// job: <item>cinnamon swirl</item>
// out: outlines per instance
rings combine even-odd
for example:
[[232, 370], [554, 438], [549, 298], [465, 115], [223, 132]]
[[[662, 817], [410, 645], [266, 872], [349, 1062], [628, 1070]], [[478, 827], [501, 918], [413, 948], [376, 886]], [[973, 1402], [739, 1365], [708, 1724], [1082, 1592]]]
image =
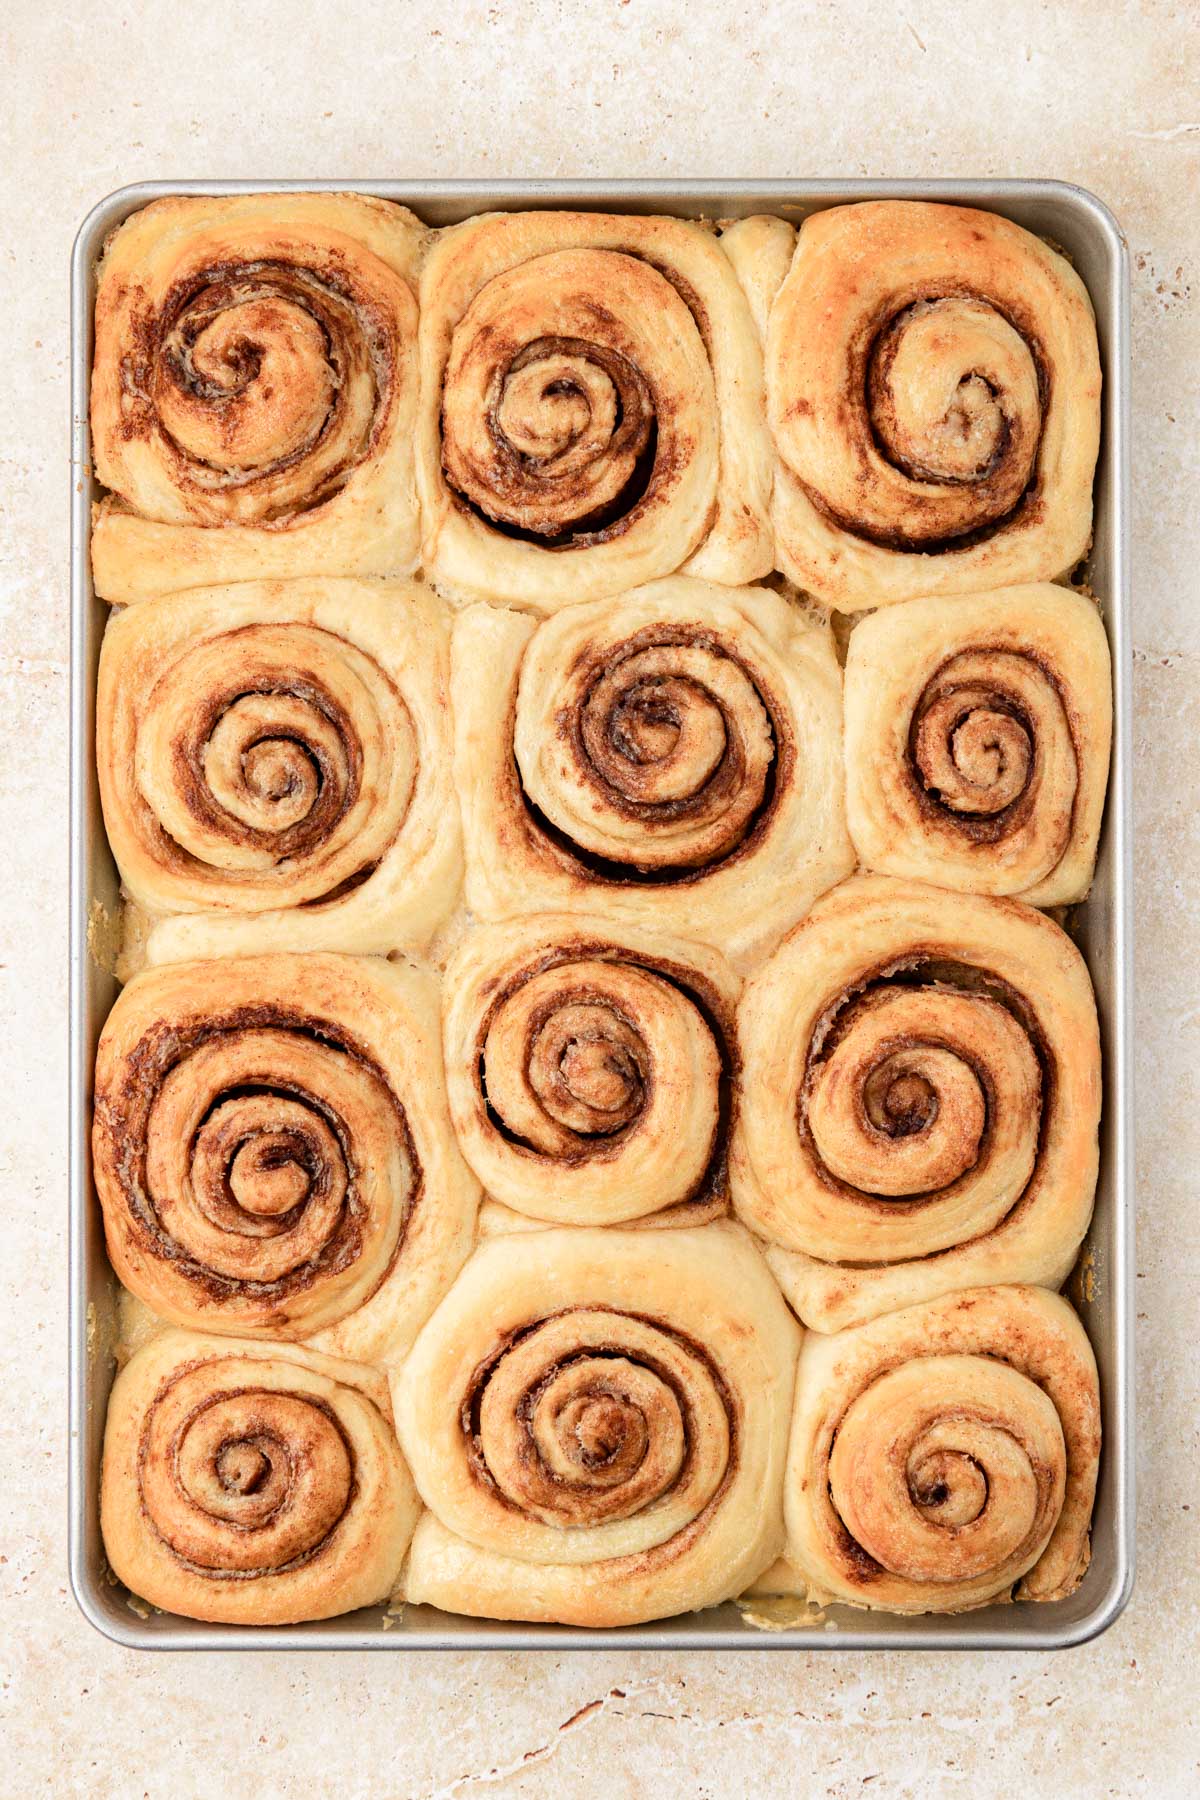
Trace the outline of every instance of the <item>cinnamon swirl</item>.
[[1082, 558], [1090, 542], [1101, 376], [1094, 317], [1085, 286], [1067, 261], [1038, 238], [998, 214], [926, 202], [878, 201], [834, 208], [804, 221], [792, 266], [772, 306], [767, 343], [767, 408], [778, 459], [774, 506], [777, 566], [797, 584], [839, 610], [852, 611], [925, 595], [957, 594], [1061, 576]]
[[582, 906], [622, 925], [672, 930], [721, 946], [737, 966], [769, 948], [854, 861], [844, 823], [840, 754], [840, 677], [828, 625], [768, 589], [732, 590], [678, 576], [609, 601], [571, 607], [539, 625], [515, 611], [473, 607], [455, 621], [452, 654], [457, 780], [463, 807], [468, 905], [483, 920]]
[[832, 1336], [808, 1335], [801, 1352], [785, 1494], [789, 1563], [801, 1573], [810, 1597], [905, 1613], [956, 1612], [1000, 1598], [1059, 1599], [1076, 1589], [1087, 1567], [1101, 1432], [1095, 1361], [1084, 1330], [1065, 1300], [1036, 1287], [980, 1287], [917, 1305]]
[[452, 787], [448, 625], [443, 604], [417, 585], [324, 580], [243, 584], [164, 597], [127, 609], [110, 621], [102, 646], [97, 695], [97, 762], [106, 827], [126, 893], [160, 923], [149, 934], [150, 962], [274, 949], [381, 951], [424, 944], [458, 898], [462, 866], [458, 816]]
[[135, 214], [113, 235], [100, 267], [90, 421], [96, 475], [111, 494], [94, 513], [92, 556], [96, 592], [114, 603], [199, 585], [260, 577], [406, 574], [417, 563], [418, 533], [412, 449], [417, 389], [415, 280], [425, 229], [402, 207], [363, 195], [277, 194], [160, 199]]
[[805, 1323], [826, 1332], [962, 1287], [997, 1281], [1029, 1281], [1056, 1288], [1070, 1270], [1091, 1215], [1098, 1163], [1100, 1048], [1094, 1000], [1084, 961], [1067, 935], [1046, 916], [1018, 902], [952, 894], [931, 887], [868, 876], [850, 880], [826, 896], [748, 983], [739, 1014], [744, 1086], [731, 1166], [735, 1207], [771, 1244], [769, 1264]]
[[394, 1434], [384, 1374], [299, 1347], [168, 1332], [139, 1351], [117, 1377], [109, 1400], [101, 1485], [101, 1525], [112, 1572], [142, 1599], [169, 1612], [212, 1622], [267, 1625], [330, 1617], [385, 1600], [394, 1588], [421, 1507]]
[[469, 1250], [479, 1192], [453, 1142], [438, 1051], [436, 993], [430, 978], [397, 964], [331, 955], [280, 956], [181, 964], [137, 976], [121, 993], [101, 1036], [96, 1063], [93, 1157], [110, 1258], [120, 1280], [168, 1321], [224, 1333], [312, 1340], [320, 1348], [366, 1361], [400, 1357], [450, 1282]]
[[423, 517], [423, 563], [438, 587], [456, 599], [490, 598], [541, 612], [610, 594], [680, 569], [729, 584], [754, 580], [773, 566], [770, 524], [771, 458], [762, 407], [761, 344], [749, 306], [720, 239], [698, 224], [675, 219], [535, 212], [481, 216], [442, 233], [421, 276], [421, 395], [416, 462]]
[[741, 985], [718, 954], [664, 934], [616, 928], [597, 918], [577, 913], [534, 917], [478, 929], [467, 937], [447, 968], [444, 1046], [451, 1111], [464, 1154], [493, 1199], [525, 1216], [562, 1224], [616, 1224], [670, 1211], [672, 1222], [695, 1223], [724, 1208], [727, 1197], [727, 1148], [737, 1068], [734, 1016]]
[[739, 1225], [723, 1222], [672, 1232], [559, 1230], [495, 1239], [479, 1248], [393, 1380], [397, 1427], [427, 1511], [415, 1534], [403, 1588], [407, 1598], [478, 1616], [560, 1622], [593, 1627], [624, 1625], [711, 1605], [733, 1596], [774, 1560], [782, 1546], [781, 1488], [798, 1333], [761, 1259]]
[[1018, 895], [1044, 908], [1081, 900], [1091, 883], [1105, 795], [1112, 717], [1110, 656], [1102, 620], [1090, 598], [1044, 583], [952, 599], [919, 600], [881, 611], [860, 623], [851, 635], [845, 669], [845, 756], [849, 828], [861, 860], [869, 869], [982, 893]]

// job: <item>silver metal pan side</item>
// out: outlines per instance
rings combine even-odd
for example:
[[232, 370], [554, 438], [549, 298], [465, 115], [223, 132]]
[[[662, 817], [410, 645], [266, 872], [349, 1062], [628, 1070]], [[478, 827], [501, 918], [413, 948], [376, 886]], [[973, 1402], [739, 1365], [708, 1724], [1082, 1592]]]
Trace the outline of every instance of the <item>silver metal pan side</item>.
[[[1085, 1642], [1108, 1628], [1129, 1600], [1134, 1574], [1132, 933], [1131, 766], [1129, 269], [1126, 242], [1113, 216], [1096, 197], [1074, 185], [1048, 181], [359, 181], [179, 181], [134, 184], [103, 199], [81, 224], [72, 256], [72, 642], [70, 808], [70, 1578], [79, 1606], [96, 1629], [126, 1647], [169, 1649], [805, 1649], [1053, 1649]], [[1052, 240], [1069, 254], [1093, 295], [1105, 373], [1104, 411], [1090, 580], [1101, 602], [1112, 646], [1115, 708], [1113, 766], [1095, 885], [1075, 930], [1096, 987], [1105, 1057], [1100, 1187], [1086, 1250], [1093, 1278], [1079, 1308], [1098, 1356], [1102, 1387], [1104, 1442], [1090, 1569], [1080, 1589], [1066, 1601], [906, 1619], [840, 1608], [796, 1629], [767, 1633], [746, 1623], [734, 1605], [624, 1630], [593, 1631], [488, 1622], [411, 1606], [392, 1619], [381, 1608], [292, 1628], [228, 1628], [135, 1610], [107, 1572], [99, 1531], [99, 1470], [105, 1408], [113, 1374], [115, 1291], [92, 1187], [89, 1149], [92, 1069], [96, 1039], [117, 991], [99, 946], [119, 904], [117, 876], [103, 831], [93, 756], [95, 671], [108, 608], [93, 596], [89, 565], [90, 507], [95, 496], [87, 424], [95, 269], [105, 238], [131, 213], [162, 195], [313, 190], [366, 192], [406, 203], [430, 224], [445, 225], [485, 210], [563, 207], [725, 218], [769, 210], [794, 220], [832, 205], [886, 196], [961, 202], [995, 210]]]

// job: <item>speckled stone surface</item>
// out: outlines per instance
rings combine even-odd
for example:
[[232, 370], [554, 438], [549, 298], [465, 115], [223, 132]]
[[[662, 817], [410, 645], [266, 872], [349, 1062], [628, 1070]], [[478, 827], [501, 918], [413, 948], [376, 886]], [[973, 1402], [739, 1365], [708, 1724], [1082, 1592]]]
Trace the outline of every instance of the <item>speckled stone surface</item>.
[[[6, 381], [0, 389], [0, 566], [4, 875], [0, 959], [7, 1037], [0, 1409], [0, 1794], [257, 1796], [644, 1795], [1186, 1795], [1200, 1791], [1195, 1685], [1200, 1587], [1198, 1418], [1200, 903], [1195, 783], [1200, 732], [1200, 436], [1197, 418], [1200, 135], [1200, 13], [1188, 5], [902, 0], [897, 7], [745, 0], [729, 8], [658, 0], [250, 6], [214, 0], [198, 8], [11, 0], [3, 29], [8, 95], [0, 116]], [[1098, 1644], [1054, 1657], [723, 1655], [153, 1657], [113, 1648], [76, 1613], [65, 1571], [66, 1144], [67, 256], [76, 224], [97, 196], [140, 176], [795, 175], [1058, 175], [1095, 189], [1123, 221], [1134, 257], [1139, 1151], [1140, 1581], [1130, 1610]]]

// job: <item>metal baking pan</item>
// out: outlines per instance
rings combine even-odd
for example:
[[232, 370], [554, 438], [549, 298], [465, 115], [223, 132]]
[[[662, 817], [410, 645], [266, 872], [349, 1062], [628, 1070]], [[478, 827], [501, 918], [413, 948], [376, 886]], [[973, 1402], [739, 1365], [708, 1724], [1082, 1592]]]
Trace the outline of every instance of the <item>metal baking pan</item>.
[[[129, 185], [97, 204], [78, 230], [72, 265], [73, 432], [70, 1025], [70, 1576], [82, 1612], [103, 1634], [127, 1647], [171, 1649], [673, 1649], [1048, 1649], [1081, 1643], [1101, 1633], [1119, 1615], [1132, 1589], [1134, 1551], [1133, 1298], [1131, 761], [1132, 741], [1129, 562], [1130, 316], [1127, 248], [1119, 226], [1099, 200], [1076, 186], [1042, 181], [835, 181], [705, 182], [187, 181]], [[1105, 380], [1093, 547], [1087, 573], [1102, 606], [1112, 645], [1115, 698], [1114, 761], [1095, 885], [1074, 930], [1097, 989], [1104, 1055], [1101, 1173], [1095, 1215], [1083, 1253], [1087, 1279], [1072, 1290], [1097, 1353], [1102, 1387], [1104, 1444], [1088, 1574], [1074, 1596], [1055, 1603], [992, 1606], [963, 1615], [904, 1618], [836, 1606], [795, 1628], [767, 1632], [745, 1621], [734, 1604], [629, 1629], [594, 1631], [469, 1619], [425, 1607], [379, 1608], [295, 1628], [230, 1628], [136, 1610], [107, 1571], [99, 1530], [98, 1482], [105, 1409], [114, 1369], [115, 1283], [108, 1265], [88, 1157], [94, 1045], [117, 990], [98, 943], [118, 909], [118, 881], [102, 824], [93, 751], [95, 674], [107, 607], [93, 596], [89, 567], [90, 506], [94, 497], [87, 420], [95, 267], [106, 236], [133, 211], [164, 195], [351, 189], [406, 203], [431, 225], [444, 226], [482, 211], [562, 207], [714, 218], [772, 211], [793, 220], [833, 205], [887, 196], [967, 203], [1004, 214], [1065, 250], [1087, 284], [1095, 307]]]

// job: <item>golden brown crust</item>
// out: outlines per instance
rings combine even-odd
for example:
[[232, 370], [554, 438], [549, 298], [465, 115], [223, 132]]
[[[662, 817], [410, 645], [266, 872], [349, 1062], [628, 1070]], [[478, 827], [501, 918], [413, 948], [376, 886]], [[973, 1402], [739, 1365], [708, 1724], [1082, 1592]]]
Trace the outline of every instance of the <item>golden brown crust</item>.
[[1018, 1591], [1021, 1597], [1056, 1600], [1073, 1591], [1085, 1573], [1101, 1436], [1096, 1366], [1085, 1332], [1067, 1302], [1036, 1287], [976, 1288], [888, 1315], [828, 1338], [809, 1333], [801, 1353], [785, 1497], [789, 1561], [807, 1583], [809, 1597], [907, 1613], [962, 1611]]
[[468, 1252], [478, 1192], [453, 1143], [437, 1054], [436, 996], [428, 979], [395, 964], [316, 954], [175, 965], [134, 978], [111, 1013], [97, 1051], [93, 1154], [110, 1258], [120, 1280], [172, 1322], [223, 1332], [319, 1340], [322, 1347], [379, 1362], [401, 1355]]
[[1068, 937], [1049, 918], [1017, 902], [961, 895], [881, 877], [858, 877], [827, 894], [748, 984], [739, 1013], [744, 1088], [731, 1168], [738, 1214], [772, 1243], [767, 1259], [805, 1323], [828, 1332], [960, 1287], [988, 1281], [1034, 1281], [1056, 1288], [1066, 1277], [1090, 1219], [1098, 1161], [1100, 1050], [1094, 1000], [1084, 961]]
[[113, 1572], [140, 1598], [167, 1611], [214, 1622], [266, 1625], [329, 1617], [386, 1599], [394, 1587], [421, 1506], [394, 1436], [386, 1383], [380, 1374], [299, 1347], [167, 1332], [139, 1351], [117, 1377], [108, 1406], [101, 1488], [101, 1520], [106, 1553]]
[[105, 599], [123, 602], [208, 582], [295, 575], [405, 574], [415, 565], [418, 539], [411, 449], [416, 398], [416, 271], [425, 231], [404, 207], [356, 195], [280, 194], [163, 199], [134, 214], [110, 240], [100, 271], [91, 398], [92, 443], [97, 477], [112, 492], [94, 518], [92, 552], [96, 590]]
[[537, 212], [480, 216], [442, 233], [421, 277], [421, 403], [417, 451], [425, 565], [436, 584], [455, 599], [489, 598], [544, 613], [682, 569], [730, 584], [752, 580], [771, 568], [770, 455], [763, 416], [761, 347], [749, 306], [719, 239], [695, 223], [673, 219]]
[[417, 1530], [405, 1578], [405, 1597], [480, 1616], [552, 1621], [595, 1627], [627, 1624], [702, 1607], [734, 1595], [773, 1561], [782, 1545], [780, 1490], [798, 1333], [747, 1234], [732, 1223], [670, 1232], [555, 1230], [493, 1240], [481, 1246], [425, 1330], [393, 1385], [398, 1428], [427, 1510]]
[[881, 201], [834, 208], [804, 221], [792, 267], [771, 309], [767, 354], [768, 411], [778, 458], [774, 510], [777, 567], [824, 602], [847, 612], [924, 595], [955, 594], [1064, 575], [1089, 545], [1101, 378], [1094, 319], [1086, 289], [1068, 263], [1039, 239], [997, 214], [925, 202]]
[[456, 901], [461, 878], [461, 842], [452, 785], [448, 622], [442, 601], [414, 584], [322, 580], [241, 584], [158, 598], [113, 617], [103, 640], [97, 695], [97, 762], [106, 827], [126, 892], [159, 923], [147, 946], [151, 962], [270, 949], [381, 951], [426, 943]]
[[1102, 620], [1090, 598], [1046, 583], [951, 599], [917, 600], [878, 612], [855, 626], [845, 667], [845, 754], [848, 820], [860, 859], [871, 870], [981, 893], [1015, 894], [1043, 908], [1078, 901], [1091, 883], [1106, 788], [1112, 717], [1110, 657]]

